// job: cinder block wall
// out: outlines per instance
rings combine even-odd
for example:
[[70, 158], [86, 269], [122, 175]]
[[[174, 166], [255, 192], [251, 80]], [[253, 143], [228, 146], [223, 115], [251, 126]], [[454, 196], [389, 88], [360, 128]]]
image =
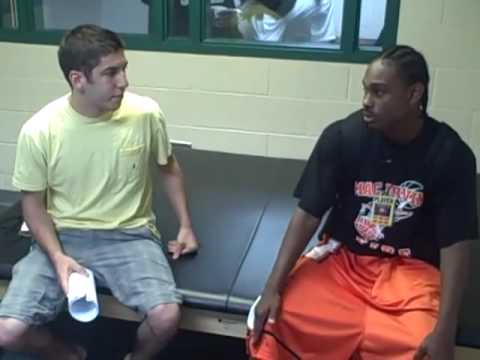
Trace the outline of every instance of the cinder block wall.
[[[361, 80], [366, 66], [351, 64], [167, 53], [128, 51], [130, 90], [153, 97], [158, 101], [166, 114], [171, 138], [192, 142], [195, 148], [277, 157], [306, 158], [319, 134], [325, 126], [359, 107], [362, 95]], [[480, 44], [480, 0], [402, 0], [398, 42], [412, 45], [423, 51], [431, 66], [432, 80], [430, 110], [432, 115], [451, 124], [473, 148], [480, 161]], [[56, 63], [56, 47], [6, 43], [0, 43], [0, 81], [0, 189], [10, 189], [17, 134], [23, 122], [46, 103], [67, 92], [68, 88]]]

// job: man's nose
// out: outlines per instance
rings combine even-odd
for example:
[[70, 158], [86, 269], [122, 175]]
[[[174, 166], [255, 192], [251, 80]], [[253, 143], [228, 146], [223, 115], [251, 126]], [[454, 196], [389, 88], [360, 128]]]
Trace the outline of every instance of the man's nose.
[[369, 92], [365, 92], [363, 96], [362, 103], [363, 107], [366, 108], [370, 108], [372, 105], [372, 98]]
[[117, 85], [119, 88], [126, 89], [128, 86], [129, 85], [127, 75], [125, 69], [123, 72], [122, 70], [119, 74], [117, 82]]

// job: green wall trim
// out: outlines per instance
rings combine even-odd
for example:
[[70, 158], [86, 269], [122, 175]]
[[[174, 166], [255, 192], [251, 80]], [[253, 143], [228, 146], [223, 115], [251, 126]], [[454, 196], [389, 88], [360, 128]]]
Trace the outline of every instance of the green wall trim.
[[[289, 59], [319, 61], [361, 63], [367, 63], [382, 51], [382, 47], [359, 48], [358, 41], [359, 26], [360, 22], [361, 0], [345, 0], [344, 7], [341, 42], [339, 48], [323, 48], [290, 46], [283, 44], [272, 44], [248, 42], [234, 39], [206, 39], [206, 16], [207, 0], [190, 0], [189, 17], [190, 37], [168, 37], [168, 0], [150, 0], [149, 29], [149, 35], [125, 34], [120, 35], [125, 39], [128, 49], [137, 50], [177, 52], [181, 53], [212, 54], [251, 57]], [[64, 31], [51, 31], [35, 30], [35, 22], [33, 0], [22, 0], [18, 3], [18, 10], [19, 26], [18, 30], [0, 29], [0, 41], [39, 44], [58, 44]], [[397, 37], [400, 7], [400, 0], [387, 0], [386, 19], [382, 38], [384, 48], [392, 46], [396, 43]]]

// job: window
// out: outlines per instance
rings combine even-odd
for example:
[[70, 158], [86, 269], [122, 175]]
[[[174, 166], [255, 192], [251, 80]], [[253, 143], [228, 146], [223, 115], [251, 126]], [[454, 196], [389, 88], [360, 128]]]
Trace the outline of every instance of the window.
[[[37, 43], [58, 43], [64, 31], [82, 23], [94, 23], [121, 33], [129, 48], [148, 50], [160, 50], [199, 53], [354, 62], [367, 62], [384, 48], [395, 44], [400, 0], [81, 0], [0, 0], [2, 7], [2, 20], [0, 34], [0, 41], [19, 41]], [[10, 31], [17, 26], [19, 31]]]
[[168, 13], [168, 29], [169, 27], [168, 36], [171, 37], [188, 37], [190, 34], [190, 28], [189, 24], [190, 14], [189, 0], [170, 0], [168, 4], [169, 4]]
[[292, 0], [274, 1], [270, 0], [264, 1], [260, 0], [254, 1], [210, 1], [207, 5], [207, 38], [237, 38], [247, 41], [259, 43], [279, 43], [290, 46], [297, 47], [339, 48], [341, 36], [341, 30], [337, 31], [334, 13], [336, 4], [344, 1], [318, 0]]
[[35, 30], [63, 30], [72, 28], [80, 24], [88, 23], [102, 26], [120, 33], [139, 34], [147, 34], [149, 25], [148, 6], [145, 2], [128, 0], [33, 0], [34, 12], [34, 18]]
[[365, 49], [381, 49], [382, 43], [384, 41], [383, 36], [385, 25], [385, 20], [387, 5], [387, 0], [370, 0], [366, 1], [362, 1], [359, 35], [359, 47]]
[[15, 6], [16, 5], [15, 1], [9, 0], [0, 0], [0, 27], [6, 29], [13, 29], [17, 28], [18, 21]]

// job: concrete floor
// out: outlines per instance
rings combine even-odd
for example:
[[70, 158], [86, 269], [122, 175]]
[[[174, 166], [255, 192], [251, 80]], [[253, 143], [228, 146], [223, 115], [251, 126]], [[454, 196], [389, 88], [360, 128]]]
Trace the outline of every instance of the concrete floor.
[[457, 347], [456, 352], [456, 356], [455, 360], [479, 360], [480, 358], [480, 349], [476, 349], [460, 347]]
[[[67, 339], [78, 343], [88, 349], [88, 360], [120, 360], [131, 350], [136, 328], [139, 323], [102, 318], [97, 319], [91, 323], [80, 324], [71, 319], [66, 315], [62, 315], [52, 326], [53, 331]], [[181, 331], [159, 359], [200, 360], [247, 360], [243, 339], [234, 338], [204, 334], [187, 331]], [[0, 356], [0, 360], [39, 360], [35, 357], [20, 354], [6, 353]]]

